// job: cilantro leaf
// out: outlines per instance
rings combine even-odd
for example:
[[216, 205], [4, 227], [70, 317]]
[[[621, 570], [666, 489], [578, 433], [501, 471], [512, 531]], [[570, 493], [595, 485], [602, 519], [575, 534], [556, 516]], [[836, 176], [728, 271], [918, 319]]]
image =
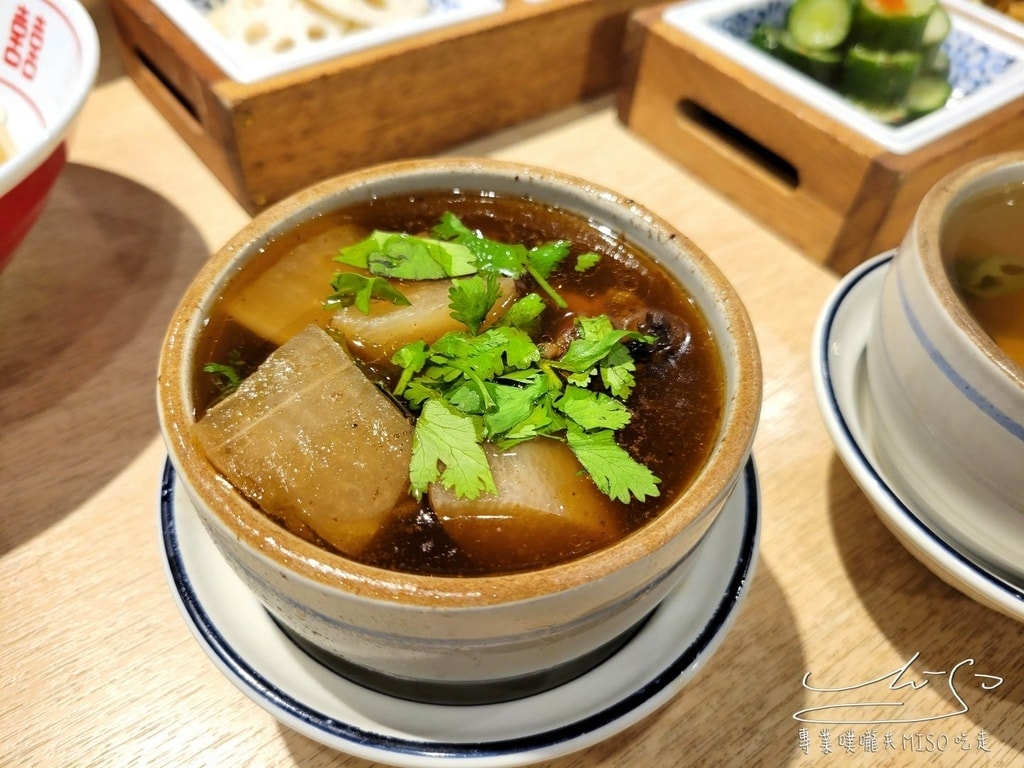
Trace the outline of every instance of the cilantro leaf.
[[561, 308], [567, 308], [566, 302], [547, 281], [551, 272], [568, 253], [571, 244], [566, 241], [558, 241], [528, 249], [523, 244], [508, 244], [489, 239], [468, 228], [452, 213], [446, 212], [432, 231], [435, 236], [465, 246], [473, 253], [477, 267], [481, 272], [488, 272], [517, 278], [529, 273], [543, 290]]
[[442, 370], [442, 375], [446, 380], [450, 381], [461, 375], [479, 379], [493, 379], [505, 369], [505, 358], [506, 344], [505, 335], [491, 328], [483, 334], [475, 336], [459, 332], [450, 332], [433, 344], [431, 362]]
[[454, 279], [449, 290], [451, 317], [467, 326], [473, 333], [477, 333], [481, 325], [501, 295], [501, 289], [494, 275], [488, 274], [486, 279], [478, 275], [462, 279]]
[[238, 370], [233, 365], [217, 363], [209, 363], [203, 366], [203, 371], [214, 375], [218, 377], [216, 385], [219, 391], [223, 394], [228, 394], [235, 391], [242, 381], [242, 377]]
[[557, 408], [581, 427], [588, 430], [601, 428], [615, 430], [619, 429], [629, 423], [631, 417], [629, 411], [623, 403], [606, 394], [574, 386], [568, 386], [555, 404]]
[[395, 394], [402, 394], [414, 375], [418, 374], [426, 364], [429, 358], [429, 349], [424, 341], [420, 340], [410, 343], [398, 349], [393, 355], [391, 361], [403, 370], [394, 390]]
[[545, 305], [542, 298], [537, 293], [531, 293], [522, 297], [512, 305], [498, 321], [498, 326], [510, 326], [526, 330], [531, 327], [543, 312]]
[[633, 374], [636, 369], [636, 364], [626, 347], [620, 344], [610, 350], [608, 354], [601, 362], [598, 368], [601, 380], [605, 388], [615, 397], [625, 400], [629, 398], [636, 383]]
[[404, 389], [401, 395], [413, 409], [421, 409], [424, 403], [437, 396], [438, 391], [436, 387], [431, 385], [429, 379], [421, 378], [414, 378]]
[[331, 310], [354, 305], [364, 314], [370, 314], [370, 300], [379, 299], [389, 301], [396, 305], [409, 306], [410, 302], [403, 294], [382, 277], [369, 277], [353, 272], [340, 272], [335, 274], [331, 284], [335, 291], [324, 300], [323, 305], [325, 309]]
[[513, 428], [501, 435], [494, 438], [497, 445], [503, 450], [530, 439], [557, 436], [565, 431], [565, 420], [552, 406], [550, 397], [545, 397], [535, 403], [533, 408], [527, 417]]
[[[573, 353], [572, 344], [565, 355], [576, 359], [569, 364], [540, 358], [540, 350], [525, 331], [509, 326], [494, 326], [478, 336], [465, 332], [448, 332], [429, 347], [421, 342], [403, 347], [392, 360], [404, 368], [397, 390], [413, 408], [420, 407], [424, 432], [414, 441], [414, 464], [409, 471], [413, 490], [422, 493], [431, 482], [440, 481], [465, 498], [474, 498], [494, 480], [484, 469], [487, 455], [471, 447], [469, 442], [491, 442], [504, 449], [530, 439], [548, 438], [565, 439], [601, 492], [620, 501], [657, 495], [659, 480], [615, 442], [615, 432], [629, 422], [632, 414], [617, 395], [574, 384], [577, 379], [585, 384], [605, 365], [608, 374], [600, 377], [618, 386], [633, 380], [622, 372], [633, 369], [628, 349], [620, 343], [624, 332], [616, 331], [606, 317], [581, 319], [581, 340], [588, 348]], [[466, 458], [460, 468], [450, 464], [455, 458], [453, 451]], [[451, 468], [447, 481], [439, 465]], [[460, 429], [444, 437], [447, 427]]]
[[571, 342], [566, 354], [555, 364], [559, 367], [573, 373], [585, 373], [592, 370], [604, 359], [614, 352], [623, 341], [636, 340], [652, 343], [655, 338], [636, 332], [614, 329], [609, 319], [604, 315], [591, 318], [578, 318], [577, 323], [582, 335]]
[[380, 249], [367, 255], [367, 268], [371, 274], [400, 279], [433, 280], [449, 276], [442, 262], [443, 252], [436, 253], [430, 242], [405, 234], [392, 234], [385, 239]]
[[576, 272], [584, 272], [595, 266], [600, 261], [601, 257], [600, 255], [594, 252], [588, 252], [579, 255], [576, 260], [576, 263], [574, 268]]
[[635, 460], [615, 442], [613, 430], [585, 431], [570, 423], [567, 427], [566, 436], [569, 446], [599, 489], [608, 496], [627, 504], [632, 496], [641, 501], [650, 496], [660, 495], [657, 486], [660, 481], [649, 469]]
[[472, 379], [455, 385], [447, 390], [447, 394], [443, 396], [447, 403], [463, 413], [473, 415], [482, 416], [495, 407], [494, 395], [489, 382], [484, 382], [477, 379]]
[[564, 240], [560, 240], [533, 247], [527, 254], [529, 264], [546, 280], [570, 252], [571, 242]]
[[470, 236], [461, 236], [456, 242], [465, 246], [473, 253], [477, 267], [480, 271], [510, 277], [522, 277], [527, 265], [527, 249], [521, 244], [506, 244], [474, 234]]
[[210, 362], [203, 366], [203, 371], [214, 375], [214, 384], [221, 398], [235, 391], [242, 382], [246, 378], [253, 372], [254, 366], [243, 360], [241, 353], [238, 349], [232, 349], [228, 356], [227, 363]]
[[435, 397], [426, 401], [414, 427], [412, 454], [409, 472], [412, 493], [418, 498], [426, 492], [430, 484], [437, 481], [463, 498], [476, 499], [482, 493], [496, 493], [496, 486], [480, 438], [478, 427], [473, 417], [460, 413]]
[[473, 253], [462, 244], [405, 234], [375, 230], [368, 238], [353, 245], [341, 249], [335, 260], [353, 266], [364, 269], [378, 276], [402, 279], [436, 279], [469, 275], [477, 271]]
[[484, 423], [486, 430], [486, 437], [491, 440], [495, 440], [515, 429], [532, 417], [538, 399], [547, 392], [547, 385], [542, 376], [537, 378], [525, 387], [507, 384], [491, 384], [490, 388], [493, 401], [496, 407], [490, 412], [484, 415]]
[[432, 231], [437, 238], [448, 240], [454, 240], [461, 237], [475, 237], [477, 234], [465, 226], [457, 216], [449, 211], [447, 211], [441, 215], [438, 223], [434, 227]]
[[508, 326], [504, 326], [490, 329], [489, 334], [495, 338], [500, 340], [507, 369], [520, 370], [527, 368], [540, 359], [540, 350], [527, 333], [517, 328]]

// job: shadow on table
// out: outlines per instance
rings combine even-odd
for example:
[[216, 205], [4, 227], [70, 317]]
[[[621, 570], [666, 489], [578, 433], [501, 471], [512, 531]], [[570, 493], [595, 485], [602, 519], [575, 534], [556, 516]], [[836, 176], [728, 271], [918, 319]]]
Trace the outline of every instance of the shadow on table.
[[[1024, 697], [1018, 674], [1024, 629], [1019, 622], [977, 603], [943, 581], [905, 549], [878, 518], [875, 511], [837, 456], [832, 463], [828, 480], [832, 510], [843, 510], [831, 519], [836, 544], [851, 579], [881, 633], [900, 651], [902, 661], [915, 660], [905, 679], [927, 679], [932, 688], [942, 691], [949, 706], [948, 712], [968, 711], [914, 727], [931, 735], [969, 735], [976, 750], [978, 733], [992, 734], [1018, 751], [1024, 750], [1024, 732], [1020, 727], [1020, 712]], [[924, 670], [947, 671], [968, 660], [955, 675], [955, 686], [962, 702], [953, 697], [947, 675], [924, 677]], [[907, 621], [908, 615], [925, 617], [920, 623]]]
[[[62, 174], [39, 221], [0, 277], [0, 483], [4, 500], [0, 517], [0, 554], [19, 546], [62, 518], [111, 480], [159, 433], [154, 405], [157, 356], [172, 311], [209, 250], [194, 226], [170, 203], [128, 179], [90, 167], [70, 163]], [[154, 477], [154, 506], [158, 480]]]

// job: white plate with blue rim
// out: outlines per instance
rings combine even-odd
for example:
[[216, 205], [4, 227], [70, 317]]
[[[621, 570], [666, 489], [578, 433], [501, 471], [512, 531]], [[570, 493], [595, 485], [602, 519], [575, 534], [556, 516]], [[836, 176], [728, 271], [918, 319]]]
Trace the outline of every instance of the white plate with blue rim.
[[553, 689], [513, 701], [480, 706], [427, 704], [395, 698], [360, 686], [327, 669], [293, 645], [218, 553], [168, 461], [161, 484], [160, 519], [165, 568], [181, 613], [195, 638], [217, 668], [253, 701], [289, 727], [325, 745], [353, 755], [389, 765], [428, 768], [461, 764], [492, 768], [524, 765], [565, 755], [589, 747], [640, 721], [673, 698], [706, 664], [731, 627], [750, 585], [757, 558], [761, 515], [758, 477], [751, 459], [721, 514], [692, 555], [695, 559], [689, 577], [658, 606], [635, 635], [610, 658], [584, 674]]
[[869, 499], [882, 521], [910, 553], [946, 582], [974, 600], [1015, 619], [1024, 621], [1024, 586], [991, 564], [964, 549], [932, 519], [934, 511], [912, 507], [900, 487], [900, 479], [884, 469], [874, 445], [873, 411], [866, 383], [865, 350], [882, 283], [895, 253], [891, 251], [868, 260], [845, 275], [826, 303], [817, 321], [812, 342], [812, 368], [819, 409], [841, 460]]

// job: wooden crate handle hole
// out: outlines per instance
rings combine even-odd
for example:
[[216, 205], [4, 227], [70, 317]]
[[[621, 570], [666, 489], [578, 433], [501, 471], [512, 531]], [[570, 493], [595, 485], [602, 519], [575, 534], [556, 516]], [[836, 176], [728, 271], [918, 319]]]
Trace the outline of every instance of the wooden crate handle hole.
[[196, 107], [174, 83], [159, 68], [142, 50], [133, 45], [132, 50], [141, 68], [152, 78], [151, 87], [160, 87], [176, 104], [180, 106], [192, 121], [194, 130], [198, 130], [201, 123], [199, 113]]
[[686, 121], [735, 151], [748, 161], [764, 171], [790, 189], [796, 189], [800, 183], [799, 172], [794, 165], [735, 126], [691, 99], [681, 99], [677, 106], [680, 116]]

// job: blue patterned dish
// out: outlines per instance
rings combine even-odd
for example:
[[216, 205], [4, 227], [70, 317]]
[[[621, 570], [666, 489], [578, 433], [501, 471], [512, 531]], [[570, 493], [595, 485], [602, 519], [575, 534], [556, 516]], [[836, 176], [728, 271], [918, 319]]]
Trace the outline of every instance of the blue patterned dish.
[[760, 76], [833, 117], [851, 126], [892, 152], [908, 153], [1005, 104], [1024, 93], [1024, 44], [1009, 35], [1003, 35], [948, 6], [953, 26], [943, 46], [951, 62], [950, 78], [953, 94], [945, 108], [900, 127], [887, 125], [843, 99], [840, 95], [754, 48], [749, 42], [753, 30], [761, 23], [783, 25], [792, 0], [695, 0], [669, 7], [664, 14], [665, 21], [694, 36], [741, 63]]

